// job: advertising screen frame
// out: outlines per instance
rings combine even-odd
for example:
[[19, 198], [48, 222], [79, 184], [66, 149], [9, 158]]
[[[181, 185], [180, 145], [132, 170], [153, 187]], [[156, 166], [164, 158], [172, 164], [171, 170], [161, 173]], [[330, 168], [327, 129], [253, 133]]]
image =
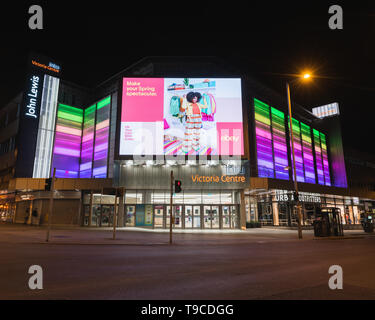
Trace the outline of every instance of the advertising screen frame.
[[[190, 77], [186, 75], [183, 76], [179, 75], [130, 75], [123, 75], [119, 78], [118, 83], [117, 117], [116, 122], [116, 134], [115, 145], [114, 160], [119, 161], [134, 160], [134, 155], [120, 155], [120, 143], [121, 121], [122, 108], [123, 86], [123, 78], [142, 78], [144, 79], [161, 78], [167, 79], [170, 78], [182, 78], [187, 77], [191, 79], [204, 78], [229, 79], [240, 79], [241, 85], [242, 122], [243, 154], [238, 156], [241, 160], [249, 160], [249, 136], [248, 129], [249, 131], [248, 122], [249, 111], [246, 107], [247, 96], [244, 90], [245, 85], [243, 77], [239, 76], [229, 76], [211, 75], [207, 75], [199, 76], [195, 75]], [[155, 161], [163, 156], [165, 160], [169, 156], [161, 155], [148, 155], [147, 159]], [[220, 160], [224, 158], [220, 155], [207, 155], [206, 158], [208, 161], [213, 160]], [[192, 157], [198, 158], [197, 156], [179, 155], [179, 158], [184, 157], [186, 161]]]

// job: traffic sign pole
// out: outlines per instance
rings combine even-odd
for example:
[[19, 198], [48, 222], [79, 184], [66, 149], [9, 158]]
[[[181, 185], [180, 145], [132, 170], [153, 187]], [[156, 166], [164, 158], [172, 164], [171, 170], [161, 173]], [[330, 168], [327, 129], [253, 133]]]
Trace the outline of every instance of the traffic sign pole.
[[173, 169], [171, 172], [170, 190], [170, 233], [169, 244], [172, 244], [172, 234], [173, 216], [173, 188], [174, 180]]
[[52, 218], [53, 204], [54, 188], [55, 180], [56, 168], [54, 168], [52, 181], [51, 184], [49, 207], [48, 224], [46, 241], [47, 243], [49, 240], [51, 225]]

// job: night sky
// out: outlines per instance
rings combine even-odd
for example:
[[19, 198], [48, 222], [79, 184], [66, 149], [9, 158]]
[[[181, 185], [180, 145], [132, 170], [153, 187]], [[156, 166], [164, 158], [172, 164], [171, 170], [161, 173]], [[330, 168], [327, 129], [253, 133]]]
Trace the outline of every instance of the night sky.
[[[340, 106], [344, 145], [375, 154], [375, 103], [375, 6], [371, 2], [357, 1], [344, 2], [340, 1], [299, 1], [304, 4], [291, 1], [256, 1], [251, 1], [248, 7], [237, 1], [181, 1], [172, 2], [154, 1], [152, 5], [145, 1], [112, 1], [89, 2], [81, 1], [83, 5], [77, 6], [78, 1], [42, 1], [24, 2], [14, 1], [14, 7], [3, 9], [0, 24], [1, 45], [0, 84], [1, 104], [5, 104], [21, 90], [24, 82], [28, 52], [32, 50], [60, 61], [63, 67], [63, 78], [85, 86], [92, 86], [102, 81], [145, 56], [218, 56], [231, 65], [247, 73], [280, 93], [285, 95], [285, 81], [293, 79], [287, 74], [295, 74], [309, 68], [317, 76], [312, 83], [292, 87], [292, 98], [307, 108], [338, 101]], [[44, 11], [44, 30], [31, 31], [28, 27], [28, 7], [33, 4], [40, 4]], [[342, 5], [344, 15], [344, 30], [330, 30], [328, 26], [328, 7], [334, 4]]]

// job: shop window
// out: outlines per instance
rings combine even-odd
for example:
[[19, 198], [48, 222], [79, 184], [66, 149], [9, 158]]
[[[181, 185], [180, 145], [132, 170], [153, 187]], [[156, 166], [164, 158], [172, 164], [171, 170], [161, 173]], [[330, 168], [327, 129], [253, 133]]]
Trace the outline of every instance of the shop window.
[[202, 203], [207, 204], [220, 204], [220, 191], [212, 190], [214, 191], [204, 192], [202, 195]]
[[267, 225], [273, 225], [273, 219], [272, 208], [271, 203], [258, 203], [258, 212], [259, 220], [262, 224]]
[[278, 204], [279, 220], [279, 224], [280, 226], [284, 226], [289, 224], [289, 205], [286, 203], [280, 203]]
[[162, 204], [167, 203], [167, 201], [165, 197], [165, 192], [158, 192], [154, 191], [152, 194], [151, 199], [152, 199], [152, 203], [158, 204]]
[[128, 204], [137, 204], [137, 194], [136, 192], [126, 191], [125, 196], [125, 203]]
[[348, 224], [349, 215], [346, 215], [345, 213], [345, 209], [343, 205], [335, 205], [337, 206], [335, 207], [340, 209], [341, 216], [341, 220], [343, 224]]
[[326, 197], [325, 199], [325, 203], [328, 205], [334, 205], [335, 203], [335, 202], [334, 198]]
[[304, 206], [304, 224], [306, 225], [310, 225], [312, 224], [314, 219], [315, 219], [315, 206], [312, 204], [305, 203]]
[[202, 195], [200, 191], [184, 191], [184, 203], [187, 204], [201, 204], [202, 202]]
[[183, 204], [184, 202], [184, 192], [179, 193], [175, 194], [174, 193], [173, 199], [173, 203], [178, 204]]
[[221, 204], [231, 204], [235, 203], [233, 198], [233, 194], [230, 192], [222, 192], [221, 195]]
[[339, 198], [335, 198], [335, 204], [343, 204], [343, 199]]

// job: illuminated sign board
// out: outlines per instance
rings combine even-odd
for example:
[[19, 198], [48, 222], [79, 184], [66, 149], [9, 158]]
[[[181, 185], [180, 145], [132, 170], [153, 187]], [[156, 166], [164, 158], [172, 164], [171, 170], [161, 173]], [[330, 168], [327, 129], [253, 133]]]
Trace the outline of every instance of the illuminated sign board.
[[29, 90], [26, 95], [26, 106], [25, 115], [28, 117], [38, 118], [38, 109], [40, 93], [40, 80], [41, 80], [39, 76], [34, 75], [28, 80], [30, 81], [30, 85]]
[[148, 155], [243, 155], [243, 139], [241, 79], [237, 78], [123, 78], [122, 87], [122, 100], [119, 147], [119, 156]]
[[332, 103], [330, 104], [329, 104], [313, 108], [312, 110], [313, 114], [319, 118], [324, 118], [329, 116], [338, 115], [340, 114], [339, 110], [339, 106], [338, 103]]
[[45, 69], [49, 71], [51, 71], [55, 73], [59, 73], [60, 71], [60, 66], [54, 63], [50, 62], [49, 61], [48, 65], [39, 62], [35, 60], [32, 60], [31, 62], [34, 66]]
[[19, 122], [20, 129], [18, 135], [16, 144], [17, 152], [16, 169], [15, 176], [29, 178], [48, 178], [50, 175], [50, 167], [52, 155], [53, 140], [55, 124], [57, 99], [59, 90], [59, 79], [61, 72], [61, 68], [59, 64], [46, 57], [35, 54], [31, 54], [28, 60], [29, 68], [25, 83], [20, 115]]
[[198, 182], [203, 183], [201, 182], [210, 183], [220, 183], [218, 182], [225, 183], [245, 183], [246, 181], [246, 177], [244, 176], [228, 176], [224, 175], [218, 176], [208, 176], [196, 175], [192, 175], [191, 178], [193, 183]]
[[[321, 203], [321, 198], [319, 194], [309, 193], [303, 192], [299, 192], [298, 197], [300, 202], [317, 203]], [[283, 190], [277, 190], [275, 196], [275, 200], [278, 202], [287, 202], [296, 201], [294, 193], [285, 191]]]

